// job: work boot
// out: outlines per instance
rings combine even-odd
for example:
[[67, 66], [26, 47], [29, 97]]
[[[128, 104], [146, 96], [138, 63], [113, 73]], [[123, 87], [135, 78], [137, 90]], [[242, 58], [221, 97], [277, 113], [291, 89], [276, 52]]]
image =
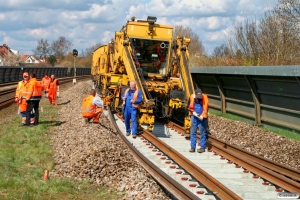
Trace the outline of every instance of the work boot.
[[188, 151], [191, 152], [195, 152], [195, 148], [192, 148]]
[[198, 153], [202, 153], [206, 151], [205, 150], [204, 148], [201, 148], [197, 150]]
[[136, 139], [137, 135], [135, 134], [133, 134], [132, 137], [134, 139]]
[[129, 133], [126, 133], [126, 136], [130, 136], [131, 133], [127, 132]]

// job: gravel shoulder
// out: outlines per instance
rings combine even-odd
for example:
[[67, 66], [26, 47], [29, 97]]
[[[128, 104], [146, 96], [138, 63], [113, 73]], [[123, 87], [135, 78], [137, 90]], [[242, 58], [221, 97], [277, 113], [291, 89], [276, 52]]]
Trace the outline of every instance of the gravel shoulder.
[[88, 179], [97, 184], [104, 185], [114, 188], [121, 192], [125, 193], [124, 199], [169, 199], [160, 187], [132, 156], [127, 148], [118, 137], [105, 127], [111, 128], [110, 122], [103, 114], [101, 117], [101, 122], [104, 126], [97, 124], [85, 124], [80, 112], [80, 109], [82, 101], [92, 87], [92, 81], [81, 82], [70, 88], [66, 91], [62, 92], [58, 104], [61, 104], [58, 115], [58, 120], [62, 122], [59, 126], [54, 129], [51, 143], [53, 147], [55, 163], [54, 173], [59, 176], [70, 177], [80, 180]]
[[209, 115], [209, 126], [211, 135], [228, 143], [241, 148], [245, 150], [271, 160], [278, 163], [291, 167], [295, 169], [300, 170], [300, 142], [262, 129], [258, 127], [254, 126], [248, 124], [243, 122], [230, 120], [225, 118], [213, 115]]

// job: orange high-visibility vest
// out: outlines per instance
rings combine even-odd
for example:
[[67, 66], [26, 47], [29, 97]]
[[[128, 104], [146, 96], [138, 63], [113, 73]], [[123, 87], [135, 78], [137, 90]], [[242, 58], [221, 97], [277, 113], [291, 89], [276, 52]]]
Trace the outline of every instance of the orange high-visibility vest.
[[42, 87], [40, 83], [40, 82], [37, 81], [36, 78], [31, 78], [27, 86], [26, 87], [26, 93], [25, 91], [26, 100], [37, 100], [41, 99], [42, 93]]
[[[202, 114], [203, 118], [207, 118], [208, 116], [208, 105], [209, 101], [208, 100], [208, 96], [204, 94], [202, 94], [202, 104], [203, 110], [201, 116]], [[194, 100], [196, 96], [197, 95], [193, 94], [190, 97], [190, 101], [188, 109], [190, 112], [190, 116], [194, 114], [191, 113], [193, 113], [194, 109]]]
[[[136, 89], [134, 93], [133, 98], [132, 98], [134, 101], [138, 99], [138, 89]], [[125, 90], [124, 97], [124, 101], [126, 101], [127, 95], [130, 88], [128, 88]], [[135, 108], [138, 108], [139, 106], [139, 104], [133, 104], [131, 105]]]
[[20, 98], [24, 99], [22, 98], [26, 99], [27, 92], [26, 92], [28, 84], [30, 83], [28, 82], [23, 82], [23, 83], [20, 88], [19, 93], [19, 98], [22, 99]]
[[50, 82], [51, 79], [49, 77], [47, 78], [44, 77], [42, 80], [41, 85], [42, 83], [42, 87], [44, 87], [44, 90], [47, 91], [48, 91], [48, 89]]
[[25, 83], [22, 79], [22, 81], [19, 81], [17, 87], [16, 91], [15, 98], [20, 98], [21, 97], [20, 92], [21, 94], [21, 89], [22, 85], [25, 85]]
[[51, 82], [50, 80], [48, 88], [51, 89], [56, 89], [57, 87], [57, 81], [59, 80], [55, 79]]
[[28, 103], [27, 103], [26, 99], [22, 98], [20, 101], [19, 106], [20, 112], [26, 112]]
[[87, 96], [85, 99], [84, 99], [82, 103], [81, 110], [82, 116], [86, 118], [90, 118], [94, 117], [94, 114], [96, 110], [96, 105], [94, 105], [92, 104], [93, 100], [95, 97], [92, 95]]

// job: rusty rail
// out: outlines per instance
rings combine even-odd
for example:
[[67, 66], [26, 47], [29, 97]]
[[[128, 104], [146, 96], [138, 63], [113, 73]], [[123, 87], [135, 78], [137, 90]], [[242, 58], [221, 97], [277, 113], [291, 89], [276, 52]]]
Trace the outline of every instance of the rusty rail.
[[[299, 180], [300, 172], [294, 169], [276, 163], [270, 160], [263, 158], [234, 146], [226, 143], [215, 138], [211, 136], [209, 136], [208, 142], [207, 146], [213, 151], [217, 153], [231, 161], [239, 165], [257, 175], [286, 190], [292, 192], [296, 192], [300, 193], [300, 184], [291, 179]], [[169, 122], [168, 127], [177, 131], [184, 134], [184, 128], [172, 122]], [[291, 177], [292, 179], [288, 178], [287, 177]]]
[[188, 159], [182, 155], [174, 149], [170, 147], [162, 141], [160, 140], [151, 133], [145, 130], [144, 129], [142, 136], [159, 149], [170, 158], [189, 173], [190, 174], [197, 180], [207, 187], [209, 189], [217, 196], [222, 199], [243, 199], [229, 189], [214, 178], [206, 172], [200, 168]]
[[156, 166], [137, 150], [133, 147], [121, 132], [121, 131], [118, 127], [111, 111], [109, 107], [108, 108], [108, 117], [114, 127], [116, 132], [118, 133], [118, 137], [123, 140], [123, 141], [128, 147], [134, 157], [143, 167], [152, 177], [156, 180], [167, 190], [177, 198], [180, 199], [198, 199], [198, 197], [194, 194], [181, 185], [166, 174]]

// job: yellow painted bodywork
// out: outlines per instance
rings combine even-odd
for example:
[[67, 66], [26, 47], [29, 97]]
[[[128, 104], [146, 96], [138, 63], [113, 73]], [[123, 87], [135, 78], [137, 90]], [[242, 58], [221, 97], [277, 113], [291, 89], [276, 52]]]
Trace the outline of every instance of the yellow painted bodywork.
[[[126, 25], [119, 31], [115, 32], [115, 38], [109, 43], [96, 49], [93, 54], [92, 61], [92, 68], [91, 73], [94, 78], [95, 85], [99, 88], [99, 92], [104, 101], [104, 106], [109, 106], [115, 111], [120, 112], [122, 104], [121, 96], [124, 91], [124, 87], [128, 87], [131, 80], [135, 80], [137, 84], [137, 88], [141, 90], [144, 102], [140, 105], [138, 119], [139, 124], [147, 124], [150, 131], [152, 130], [155, 120], [155, 108], [157, 103], [157, 99], [163, 99], [167, 101], [163, 103], [170, 111], [167, 117], [172, 118], [172, 110], [185, 108], [187, 99], [194, 91], [190, 72], [188, 66], [182, 60], [182, 55], [188, 60], [189, 56], [187, 47], [190, 41], [188, 38], [176, 38], [173, 42], [173, 30], [172, 26], [160, 24], [150, 23], [146, 21], [128, 21]], [[185, 94], [185, 98], [169, 97], [172, 90], [181, 91]], [[189, 121], [185, 119], [185, 126], [187, 131], [189, 131]], [[177, 49], [173, 50], [173, 45], [177, 45]], [[138, 65], [139, 61], [143, 61], [140, 67]], [[137, 58], [142, 55], [146, 57]]]

